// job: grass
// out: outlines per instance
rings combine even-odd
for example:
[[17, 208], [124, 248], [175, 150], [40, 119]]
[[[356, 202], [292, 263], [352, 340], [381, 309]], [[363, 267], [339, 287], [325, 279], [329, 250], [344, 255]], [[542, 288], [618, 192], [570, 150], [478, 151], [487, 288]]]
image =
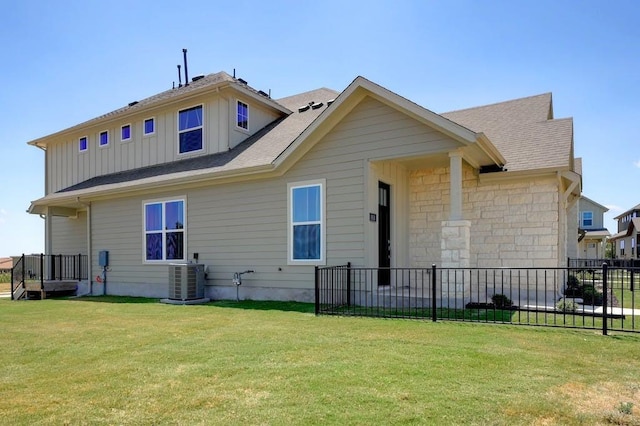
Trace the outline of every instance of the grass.
[[640, 359], [638, 355], [640, 335], [601, 336], [597, 332], [478, 324], [313, 316], [313, 305], [281, 302], [220, 302], [195, 306], [164, 305], [148, 299], [103, 297], [77, 299], [12, 302], [0, 299], [0, 322], [3, 326], [3, 349], [0, 353], [0, 417], [4, 424], [466, 424], [640, 424]]

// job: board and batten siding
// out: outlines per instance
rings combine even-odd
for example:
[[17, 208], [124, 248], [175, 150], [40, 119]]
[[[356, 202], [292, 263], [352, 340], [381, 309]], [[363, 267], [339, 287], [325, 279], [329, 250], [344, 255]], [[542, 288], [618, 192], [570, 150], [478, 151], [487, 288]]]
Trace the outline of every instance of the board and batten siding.
[[[145, 112], [101, 125], [96, 125], [68, 135], [62, 140], [52, 142], [48, 145], [46, 159], [49, 172], [47, 193], [55, 192], [94, 177], [178, 160], [194, 156], [226, 151], [276, 119], [280, 116], [275, 111], [258, 105], [252, 100], [236, 97], [224, 90], [221, 94], [208, 96], [175, 104], [168, 108]], [[177, 130], [178, 110], [203, 104], [204, 140], [202, 151], [185, 154], [178, 154]], [[237, 100], [241, 100], [249, 105], [249, 131], [237, 129], [235, 110]], [[143, 135], [143, 122], [150, 117], [155, 119], [155, 132], [149, 135]], [[121, 141], [121, 127], [127, 124], [131, 126], [131, 141]], [[99, 134], [104, 131], [109, 131], [109, 144], [101, 148], [98, 143]], [[78, 140], [84, 136], [88, 138], [88, 151], [79, 152]]]

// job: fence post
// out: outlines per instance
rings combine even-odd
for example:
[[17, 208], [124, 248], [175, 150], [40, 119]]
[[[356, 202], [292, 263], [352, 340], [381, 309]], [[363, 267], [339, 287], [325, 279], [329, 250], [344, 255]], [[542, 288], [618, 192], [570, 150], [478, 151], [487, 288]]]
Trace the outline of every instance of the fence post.
[[432, 321], [435, 322], [437, 321], [437, 310], [436, 293], [437, 295], [436, 288], [436, 265], [432, 264], [431, 288], [432, 310]]
[[346, 282], [347, 288], [347, 307], [350, 308], [351, 306], [351, 262], [347, 262], [347, 278]]
[[607, 316], [608, 304], [608, 266], [606, 262], [602, 264], [603, 287], [603, 327], [602, 332], [605, 337], [608, 333], [608, 323], [607, 325], [608, 320]]
[[320, 294], [319, 287], [319, 270], [318, 266], [314, 266], [315, 271], [314, 275], [315, 279], [315, 315], [317, 316], [319, 313], [319, 298]]

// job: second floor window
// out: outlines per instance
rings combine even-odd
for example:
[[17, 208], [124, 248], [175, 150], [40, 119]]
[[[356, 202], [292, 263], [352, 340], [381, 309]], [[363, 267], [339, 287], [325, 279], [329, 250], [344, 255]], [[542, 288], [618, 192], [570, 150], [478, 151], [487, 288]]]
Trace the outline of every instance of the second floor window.
[[121, 141], [127, 141], [131, 139], [131, 126], [127, 124], [128, 125], [123, 125], [121, 128]]
[[108, 131], [104, 131], [99, 134], [99, 146], [104, 147], [102, 146], [107, 146], [109, 142]]
[[86, 136], [84, 137], [79, 138], [79, 151], [82, 152], [87, 151], [88, 149], [88, 140]]
[[249, 117], [248, 106], [245, 102], [237, 101], [237, 127], [247, 130], [248, 128], [248, 123]]
[[203, 106], [198, 106], [179, 111], [178, 116], [178, 127], [179, 153], [186, 153], [201, 150], [203, 147]]
[[144, 135], [149, 135], [154, 133], [155, 131], [155, 122], [154, 118], [147, 118], [149, 119], [145, 119], [143, 125], [144, 129]]
[[583, 212], [582, 213], [582, 223], [581, 227], [586, 228], [592, 227], [593, 225], [593, 212], [589, 211], [585, 211]]

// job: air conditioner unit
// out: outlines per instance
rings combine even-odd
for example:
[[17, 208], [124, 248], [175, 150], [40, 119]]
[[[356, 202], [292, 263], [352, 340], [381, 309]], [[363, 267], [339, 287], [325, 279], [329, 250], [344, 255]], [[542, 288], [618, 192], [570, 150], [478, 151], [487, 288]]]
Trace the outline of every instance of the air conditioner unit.
[[200, 299], [204, 299], [204, 283], [205, 285], [204, 271], [205, 267], [201, 264], [169, 264], [169, 299], [182, 301]]

